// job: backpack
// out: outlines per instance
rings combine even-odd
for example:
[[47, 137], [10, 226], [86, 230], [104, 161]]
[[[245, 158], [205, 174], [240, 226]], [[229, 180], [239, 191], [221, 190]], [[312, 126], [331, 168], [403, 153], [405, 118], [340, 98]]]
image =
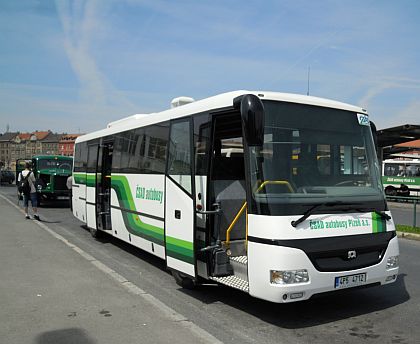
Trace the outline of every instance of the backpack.
[[31, 189], [28, 178], [32, 172], [30, 171], [24, 178], [22, 173], [21, 172], [21, 177], [18, 186], [18, 190], [20, 194], [29, 195]]

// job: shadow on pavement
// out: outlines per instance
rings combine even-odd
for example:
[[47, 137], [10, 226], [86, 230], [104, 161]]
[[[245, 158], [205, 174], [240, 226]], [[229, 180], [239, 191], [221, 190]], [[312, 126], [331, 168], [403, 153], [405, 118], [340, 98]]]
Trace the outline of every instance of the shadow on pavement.
[[[102, 233], [99, 237], [94, 239], [98, 242], [105, 244], [109, 243], [140, 259], [150, 264], [163, 271], [169, 272], [166, 268], [166, 262], [160, 258], [149, 253], [139, 248], [117, 238], [107, 234], [108, 233]], [[85, 225], [81, 225], [81, 228], [89, 232], [89, 228]]]
[[56, 330], [42, 333], [37, 336], [34, 341], [34, 344], [72, 344], [76, 343], [81, 344], [93, 344], [97, 342], [94, 339], [90, 338], [86, 331], [84, 329], [76, 328], [68, 328], [64, 329]]
[[56, 209], [65, 208], [70, 208], [69, 201], [67, 200], [43, 200], [40, 205], [41, 208], [58, 208]]
[[217, 287], [209, 285], [204, 285], [195, 290], [179, 289], [183, 292], [207, 304], [221, 302], [257, 317], [267, 322], [280, 327], [291, 329], [296, 329], [310, 327], [371, 313], [377, 312], [404, 303], [410, 299], [405, 286], [405, 274], [400, 274], [394, 284], [360, 289], [344, 290], [322, 295], [317, 295], [307, 301], [285, 304], [278, 304], [254, 298], [237, 290], [222, 286]]
[[[365, 314], [374, 313], [407, 302], [410, 298], [405, 285], [405, 274], [400, 274], [394, 284], [357, 289], [343, 290], [314, 296], [310, 300], [287, 304], [278, 304], [258, 299], [238, 290], [221, 285], [207, 284], [202, 285], [193, 290], [179, 288], [178, 290], [206, 304], [216, 303], [220, 302], [257, 317], [276, 326], [292, 329], [304, 328], [337, 321]], [[170, 273], [166, 268], [165, 261], [112, 236], [105, 234], [96, 240], [101, 243], [110, 243], [163, 271]]]

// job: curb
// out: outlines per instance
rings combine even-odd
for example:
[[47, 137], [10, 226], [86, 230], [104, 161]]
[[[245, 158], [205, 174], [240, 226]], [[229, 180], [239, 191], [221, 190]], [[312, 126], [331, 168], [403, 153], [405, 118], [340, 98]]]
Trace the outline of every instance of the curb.
[[416, 240], [420, 241], [420, 234], [405, 232], [403, 232], [397, 231], [397, 235], [399, 238], [403, 238], [407, 239]]

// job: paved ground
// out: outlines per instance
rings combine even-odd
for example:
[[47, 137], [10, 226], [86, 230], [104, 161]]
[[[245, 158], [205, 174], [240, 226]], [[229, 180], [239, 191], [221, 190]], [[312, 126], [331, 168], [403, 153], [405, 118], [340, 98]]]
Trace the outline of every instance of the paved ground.
[[[187, 291], [179, 288], [165, 268], [165, 262], [111, 237], [106, 237], [102, 240], [94, 240], [63, 204], [49, 204], [39, 210], [45, 223], [56, 233], [89, 254], [99, 264], [107, 266], [134, 285], [176, 311], [179, 317], [188, 319], [224, 343], [300, 343], [322, 344], [327, 343], [367, 343], [418, 344], [420, 336], [420, 319], [418, 313], [420, 306], [420, 242], [400, 239], [400, 272], [397, 282], [388, 286], [342, 292], [299, 303], [287, 305], [278, 305], [256, 299], [228, 287], [204, 286], [194, 291]], [[94, 299], [93, 306], [75, 317], [71, 316], [76, 310], [71, 307], [64, 308], [68, 313], [56, 313], [52, 320], [37, 319], [46, 327], [40, 328], [39, 333], [50, 331], [47, 322], [81, 321], [73, 327], [71, 322], [59, 326], [64, 329], [85, 329], [85, 336], [89, 335], [87, 343], [95, 342], [94, 332], [98, 329], [103, 330], [104, 323], [122, 336], [120, 342], [129, 343], [134, 334], [125, 341], [124, 330], [137, 334], [137, 342], [143, 343], [144, 332], [135, 320], [124, 322], [118, 316], [117, 302], [101, 296], [101, 285], [91, 283], [84, 298], [84, 288], [79, 288], [77, 293], [63, 292], [75, 298], [74, 304], [78, 305], [81, 299], [85, 305]], [[0, 318], [0, 343], [5, 343], [3, 333], [9, 333], [2, 320], [7, 317], [4, 298], [16, 286], [12, 282], [3, 290], [3, 272], [20, 267], [15, 262], [4, 264], [2, 237], [0, 243]], [[34, 268], [43, 271], [57, 253], [70, 248], [59, 240], [54, 250], [45, 250], [45, 255], [52, 259], [42, 259]], [[14, 201], [15, 189], [6, 187], [0, 191]], [[121, 315], [135, 319], [144, 314], [129, 310]], [[109, 282], [107, 274], [103, 281], [127, 291], [123, 283]], [[82, 263], [69, 267], [76, 269], [70, 276], [77, 275], [78, 266], [86, 273]], [[13, 246], [26, 241], [22, 238], [14, 243], [9, 241], [9, 250], [14, 250]], [[0, 236], [3, 231], [3, 215], [0, 203]], [[18, 324], [32, 327], [30, 317]], [[68, 260], [57, 260], [67, 269]], [[38, 314], [39, 318], [48, 317], [48, 311]], [[157, 342], [153, 331], [145, 333]], [[35, 336], [29, 343], [42, 343]], [[108, 311], [113, 316], [106, 316], [100, 311]], [[115, 294], [119, 297], [123, 292], [116, 290]], [[136, 303], [136, 295], [127, 297], [132, 298]], [[29, 311], [25, 309], [21, 313], [26, 315]], [[120, 333], [117, 326], [123, 326]], [[60, 316], [68, 318], [60, 321]], [[52, 341], [60, 344], [64, 342]]]
[[[402, 224], [412, 226], [414, 217], [414, 203], [394, 202], [388, 202], [388, 205], [391, 211], [394, 220], [396, 224]], [[417, 204], [415, 209], [416, 211], [416, 226], [420, 228], [420, 204]]]
[[87, 255], [82, 256], [58, 236], [54, 236], [33, 220], [25, 220], [23, 214], [9, 204], [4, 198], [0, 197], [0, 263], [0, 343], [26, 343], [46, 344], [85, 343], [211, 343], [216, 339], [204, 334], [196, 334], [189, 321], [162, 305], [150, 295], [130, 284], [124, 278], [110, 278], [112, 272], [94, 258]]

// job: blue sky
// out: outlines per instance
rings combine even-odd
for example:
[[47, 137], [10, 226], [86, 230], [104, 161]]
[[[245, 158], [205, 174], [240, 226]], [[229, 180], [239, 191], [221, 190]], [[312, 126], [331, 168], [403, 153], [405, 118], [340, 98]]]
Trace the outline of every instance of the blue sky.
[[365, 107], [379, 128], [403, 124], [420, 124], [420, 1], [410, 1], [229, 1], [91, 0], [87, 1], [1, 0], [0, 5], [0, 132], [4, 132], [8, 124], [13, 131], [50, 130], [61, 132], [88, 132], [105, 127], [108, 122], [137, 113], [155, 112], [168, 108], [172, 98], [183, 95], [199, 99], [236, 89], [265, 90], [306, 94], [308, 66], [310, 66], [310, 95], [333, 99]]

